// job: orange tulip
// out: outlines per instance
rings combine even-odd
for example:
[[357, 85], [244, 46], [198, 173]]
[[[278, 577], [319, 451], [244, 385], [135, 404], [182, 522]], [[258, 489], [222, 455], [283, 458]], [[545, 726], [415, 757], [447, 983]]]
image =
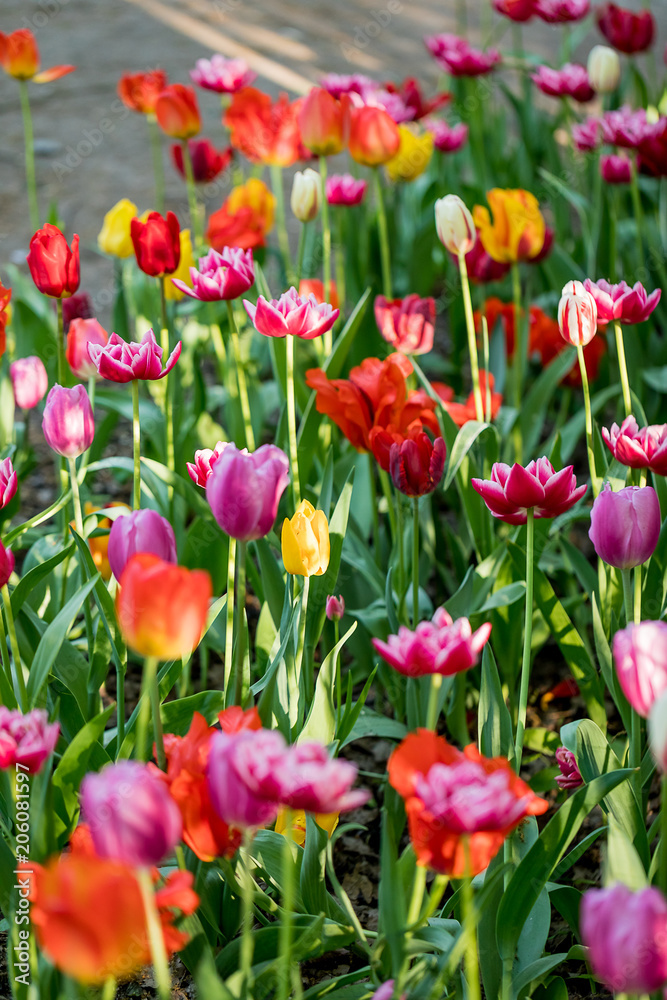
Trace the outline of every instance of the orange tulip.
[[160, 128], [170, 137], [183, 140], [190, 138], [201, 131], [201, 119], [194, 89], [185, 85], [177, 83], [168, 86], [160, 93], [155, 102], [155, 113]]
[[28, 29], [23, 28], [8, 35], [0, 32], [0, 64], [7, 74], [19, 80], [33, 80], [38, 83], [50, 82], [73, 71], [75, 67], [68, 65], [57, 65], [38, 74], [40, 62], [38, 47], [33, 33]]
[[179, 659], [190, 654], [200, 641], [205, 625], [212, 588], [210, 575], [203, 571], [193, 571], [165, 562], [155, 555], [142, 553], [134, 556], [129, 560], [122, 574], [116, 602], [116, 608], [119, 624], [128, 645], [139, 654], [164, 660]]
[[487, 192], [487, 198], [493, 214], [493, 223], [488, 209], [484, 206], [474, 206], [473, 219], [479, 231], [479, 237], [485, 250], [493, 260], [499, 263], [514, 263], [536, 258], [542, 250], [545, 242], [546, 228], [545, 220], [540, 211], [538, 201], [533, 194], [522, 189], [496, 189]]
[[339, 153], [344, 149], [347, 142], [349, 127], [349, 98], [345, 94], [340, 101], [322, 88], [314, 87], [302, 103], [298, 118], [303, 143], [313, 154], [326, 156]]
[[138, 113], [153, 114], [158, 96], [167, 88], [167, 76], [164, 71], [157, 69], [152, 71], [123, 75], [118, 83], [117, 90], [119, 96], [126, 107]]
[[286, 94], [281, 94], [277, 102], [272, 103], [270, 96], [252, 87], [244, 87], [233, 95], [231, 103], [225, 114], [224, 123], [230, 131], [230, 143], [252, 162], [288, 166], [300, 159], [307, 158], [308, 154], [301, 141], [298, 119], [301, 101], [290, 103]]
[[4, 354], [6, 347], [6, 328], [9, 322], [11, 315], [11, 308], [10, 303], [12, 292], [11, 288], [5, 288], [0, 280], [0, 357]]
[[[324, 290], [324, 284], [320, 279], [312, 278], [314, 279], [301, 278], [298, 291], [300, 297], [306, 297], [312, 294], [318, 303], [325, 303]], [[337, 291], [336, 283], [331, 280], [328, 302], [335, 309], [339, 308], [339, 301]]]
[[234, 188], [220, 209], [210, 215], [207, 233], [207, 239], [213, 249], [220, 251], [226, 246], [237, 247], [245, 250], [265, 246], [266, 236], [273, 226], [275, 207], [275, 198], [264, 182], [256, 178], [250, 178], [246, 183]]
[[352, 158], [360, 164], [374, 167], [386, 163], [396, 155], [400, 147], [400, 134], [398, 126], [384, 109], [371, 106], [365, 106], [360, 108], [352, 108], [350, 114], [350, 126], [349, 149]]

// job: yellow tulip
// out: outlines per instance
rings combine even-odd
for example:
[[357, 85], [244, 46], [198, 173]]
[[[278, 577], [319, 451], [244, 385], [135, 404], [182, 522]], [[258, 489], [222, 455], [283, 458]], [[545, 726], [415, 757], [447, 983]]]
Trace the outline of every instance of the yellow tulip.
[[522, 189], [496, 189], [487, 192], [487, 198], [493, 214], [493, 223], [488, 209], [484, 206], [474, 206], [473, 217], [484, 249], [494, 261], [501, 263], [513, 263], [532, 259], [540, 253], [544, 245], [546, 228], [545, 221], [540, 211], [537, 198], [531, 193]]
[[315, 575], [322, 575], [328, 567], [330, 555], [330, 545], [328, 521], [323, 511], [315, 509], [308, 501], [304, 499], [291, 519], [285, 518], [283, 525], [281, 542], [283, 561], [287, 572], [294, 575], [302, 575], [308, 577]]
[[137, 216], [137, 206], [128, 199], [124, 198], [115, 204], [105, 215], [102, 228], [98, 236], [98, 247], [105, 253], [121, 258], [133, 256], [134, 250], [130, 234], [131, 220]]
[[[304, 810], [291, 811], [292, 819], [292, 839], [298, 846], [304, 846], [306, 835], [306, 815]], [[330, 838], [339, 822], [339, 813], [331, 813], [329, 814], [314, 814], [313, 818], [319, 827], [327, 832]], [[281, 806], [275, 825], [275, 832], [285, 835], [287, 826], [286, 821], [288, 810]]]
[[420, 134], [415, 128], [407, 125], [399, 125], [400, 145], [397, 154], [386, 163], [387, 173], [392, 181], [413, 181], [425, 171], [432, 157], [434, 145], [433, 135], [428, 131]]
[[251, 177], [243, 184], [233, 188], [228, 197], [225, 204], [229, 214], [234, 215], [242, 209], [249, 208], [253, 210], [254, 216], [261, 220], [264, 232], [268, 233], [272, 228], [274, 220], [276, 199], [265, 183], [260, 179]]
[[192, 287], [192, 281], [190, 275], [190, 268], [195, 266], [190, 230], [187, 229], [180, 232], [180, 260], [179, 265], [176, 271], [169, 275], [165, 275], [163, 279], [164, 284], [165, 298], [171, 301], [177, 301], [183, 298], [185, 294], [172, 283], [172, 277], [182, 281], [190, 287]]

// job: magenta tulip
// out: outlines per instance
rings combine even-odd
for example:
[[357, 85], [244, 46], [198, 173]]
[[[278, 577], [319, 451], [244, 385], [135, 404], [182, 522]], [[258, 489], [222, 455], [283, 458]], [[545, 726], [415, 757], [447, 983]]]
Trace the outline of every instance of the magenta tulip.
[[255, 280], [252, 250], [244, 250], [226, 246], [221, 252], [211, 249], [205, 257], [199, 259], [199, 269], [191, 267], [190, 272], [192, 287], [177, 279], [172, 279], [173, 284], [188, 296], [203, 301], [216, 301], [236, 299], [250, 288]]
[[616, 321], [622, 324], [636, 324], [644, 322], [656, 308], [661, 298], [661, 289], [657, 289], [649, 295], [639, 281], [632, 288], [624, 280], [617, 284], [611, 284], [602, 278], [596, 282], [586, 279], [583, 286], [595, 299], [599, 324], [603, 325]]
[[591, 512], [591, 523], [589, 535], [598, 556], [607, 564], [623, 570], [629, 569], [645, 562], [650, 558], [656, 548], [661, 528], [660, 506], [656, 492], [652, 487], [627, 487], [615, 493], [608, 482], [595, 500]]
[[228, 824], [245, 829], [262, 826], [272, 823], [278, 814], [279, 803], [260, 791], [270, 777], [275, 774], [281, 765], [285, 752], [285, 742], [279, 731], [255, 730], [246, 730], [233, 734], [223, 732], [215, 733], [211, 739], [207, 767], [207, 779], [211, 802], [218, 815]]
[[151, 509], [139, 509], [114, 519], [108, 538], [108, 560], [113, 574], [118, 581], [128, 561], [137, 553], [151, 553], [160, 557], [163, 561], [177, 564], [176, 540], [172, 526], [163, 516]]
[[284, 452], [272, 445], [264, 445], [251, 455], [244, 449], [240, 452], [234, 444], [228, 444], [213, 466], [206, 485], [207, 500], [216, 520], [224, 532], [231, 537], [243, 541], [264, 537], [272, 528], [275, 522], [279, 501], [289, 481], [289, 461]]
[[267, 775], [262, 785], [277, 801], [291, 809], [323, 814], [337, 813], [358, 808], [368, 800], [369, 792], [362, 789], [353, 790], [352, 786], [357, 776], [357, 766], [349, 762], [331, 758], [324, 745], [314, 742], [305, 742], [287, 747], [280, 760], [280, 765]]
[[251, 70], [246, 61], [240, 58], [226, 58], [220, 54], [214, 54], [210, 59], [200, 58], [197, 62], [195, 68], [189, 72], [192, 82], [204, 89], [210, 90], [218, 93], [226, 93], [231, 94], [242, 88], [250, 85], [256, 77], [255, 72]]
[[468, 139], [469, 130], [468, 125], [461, 123], [451, 126], [442, 119], [429, 118], [424, 120], [424, 125], [433, 136], [434, 146], [440, 152], [446, 154], [454, 153], [463, 147]]
[[441, 66], [449, 73], [454, 76], [477, 76], [489, 73], [502, 61], [498, 49], [491, 48], [484, 51], [471, 47], [467, 40], [452, 34], [440, 34], [424, 38], [427, 49]]
[[19, 765], [31, 774], [36, 774], [54, 750], [58, 739], [60, 728], [57, 722], [49, 723], [46, 711], [37, 708], [25, 714], [17, 710], [10, 710], [0, 705], [0, 771]]
[[555, 781], [561, 789], [570, 790], [580, 787], [584, 782], [578, 767], [575, 755], [569, 750], [562, 746], [555, 751], [555, 758], [560, 770], [560, 774], [556, 776]]
[[344, 206], [352, 206], [360, 204], [363, 200], [367, 187], [367, 181], [363, 179], [358, 179], [349, 174], [328, 176], [326, 183], [326, 198], [329, 205]]
[[539, 18], [548, 23], [565, 23], [578, 21], [587, 16], [590, 11], [590, 0], [535, 0], [534, 11]]
[[633, 415], [624, 418], [620, 428], [615, 422], [610, 429], [601, 428], [601, 436], [617, 461], [631, 468], [647, 468], [659, 475], [667, 476], [667, 424], [657, 425], [649, 425], [640, 429]]
[[48, 388], [48, 376], [43, 363], [38, 356], [20, 358], [10, 364], [9, 369], [16, 405], [22, 409], [31, 409], [38, 405], [44, 397]]
[[334, 594], [327, 597], [325, 610], [326, 616], [330, 621], [339, 621], [343, 616], [345, 612], [345, 602], [342, 596], [336, 597]]
[[627, 156], [623, 155], [610, 154], [600, 156], [600, 173], [604, 181], [609, 184], [616, 185], [622, 185], [631, 183], [633, 172], [632, 162]]
[[617, 675], [622, 689], [632, 707], [643, 717], [647, 718], [654, 703], [667, 689], [667, 622], [648, 620], [637, 625], [631, 624], [615, 633], [613, 644], [614, 661]]
[[49, 392], [43, 414], [42, 428], [47, 443], [52, 450], [66, 458], [76, 458], [89, 448], [93, 441], [95, 430], [94, 417], [87, 391], [83, 385], [78, 385], [72, 388], [66, 388], [56, 384]]
[[267, 300], [260, 295], [256, 306], [246, 300], [243, 304], [251, 321], [259, 333], [267, 336], [280, 338], [290, 335], [309, 340], [317, 338], [332, 328], [339, 315], [339, 309], [334, 309], [329, 303], [318, 303], [314, 295], [300, 297], [297, 291], [293, 286], [277, 300]]
[[18, 484], [17, 474], [13, 466], [12, 460], [8, 457], [0, 462], [0, 509], [6, 507], [11, 501], [16, 493]]
[[560, 98], [569, 97], [580, 103], [586, 103], [594, 99], [595, 93], [590, 83], [587, 70], [584, 66], [568, 63], [558, 70], [542, 65], [531, 77], [536, 86], [546, 95]]
[[112, 333], [106, 346], [90, 343], [88, 349], [90, 357], [95, 365], [100, 376], [110, 381], [125, 383], [137, 380], [158, 380], [165, 377], [174, 367], [180, 355], [182, 346], [180, 340], [173, 350], [164, 368], [162, 360], [162, 349], [157, 343], [153, 330], [147, 330], [140, 343], [123, 341], [116, 333]]
[[491, 480], [472, 479], [473, 488], [481, 495], [492, 515], [511, 524], [526, 524], [528, 509], [533, 508], [535, 518], [550, 518], [558, 516], [571, 508], [586, 493], [587, 485], [577, 486], [572, 465], [556, 472], [547, 458], [543, 457], [530, 463], [525, 468], [516, 463], [511, 467], [504, 463], [495, 463], [492, 468]]
[[202, 449], [195, 452], [193, 463], [187, 463], [187, 469], [190, 477], [195, 484], [205, 488], [213, 467], [219, 458], [228, 442], [217, 441], [214, 449]]
[[9, 580], [14, 570], [15, 564], [15, 558], [11, 550], [5, 547], [0, 540], [0, 588], [5, 586]]
[[397, 635], [389, 635], [387, 643], [373, 638], [373, 646], [388, 664], [404, 675], [414, 677], [435, 674], [450, 676], [469, 669], [477, 663], [479, 656], [491, 633], [491, 623], [485, 623], [473, 633], [469, 620], [465, 617], [454, 621], [444, 608], [440, 608], [435, 613], [431, 622], [424, 621], [419, 623], [414, 631], [402, 625]]

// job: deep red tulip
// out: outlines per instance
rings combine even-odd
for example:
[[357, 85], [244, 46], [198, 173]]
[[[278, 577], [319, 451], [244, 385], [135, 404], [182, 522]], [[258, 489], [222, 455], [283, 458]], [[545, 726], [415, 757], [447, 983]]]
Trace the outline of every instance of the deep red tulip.
[[395, 487], [407, 496], [418, 497], [433, 492], [437, 487], [443, 475], [446, 456], [446, 446], [443, 437], [437, 437], [434, 442], [421, 428], [417, 433], [413, 433], [401, 443], [392, 444], [389, 457], [389, 471]]
[[[208, 139], [191, 140], [190, 139], [188, 145], [195, 183], [209, 183], [227, 168], [231, 162], [233, 154], [232, 148], [228, 147], [221, 151], [216, 150]], [[186, 176], [183, 158], [183, 150], [181, 144], [174, 144], [171, 148], [172, 162], [179, 173], [185, 180]]]
[[535, 12], [534, 7], [534, 0], [492, 0], [494, 9], [500, 14], [516, 22], [525, 22], [529, 20]]
[[622, 52], [630, 55], [642, 52], [648, 49], [653, 42], [656, 31], [655, 21], [651, 12], [647, 10], [637, 13], [612, 3], [605, 3], [597, 12], [597, 21], [599, 29], [612, 46]]
[[77, 291], [80, 281], [79, 236], [74, 234], [70, 247], [61, 231], [56, 226], [47, 223], [32, 236], [27, 261], [34, 283], [43, 294], [55, 298], [63, 298], [71, 296]]
[[138, 265], [143, 272], [150, 276], [158, 277], [175, 272], [180, 262], [180, 225], [174, 212], [167, 212], [166, 218], [156, 212], [151, 212], [145, 223], [136, 217], [131, 220], [131, 237]]

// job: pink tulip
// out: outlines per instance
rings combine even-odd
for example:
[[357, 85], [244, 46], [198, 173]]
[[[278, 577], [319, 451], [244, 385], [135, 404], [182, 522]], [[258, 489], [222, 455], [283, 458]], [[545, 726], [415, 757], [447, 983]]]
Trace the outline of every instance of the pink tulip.
[[667, 623], [660, 621], [643, 621], [639, 625], [631, 624], [615, 633], [613, 643], [613, 652], [616, 671], [622, 689], [631, 706], [643, 717], [647, 718], [654, 703], [667, 689]]
[[431, 297], [423, 299], [413, 293], [402, 299], [389, 300], [383, 295], [376, 296], [374, 308], [376, 322], [383, 338], [396, 350], [402, 353], [420, 355], [432, 351], [435, 325], [435, 300]]
[[199, 259], [199, 270], [191, 266], [190, 271], [192, 287], [177, 279], [172, 279], [173, 284], [187, 295], [202, 301], [234, 300], [247, 291], [255, 281], [252, 250], [245, 250], [226, 246], [221, 252], [211, 249], [205, 257]]
[[97, 369], [90, 357], [88, 350], [89, 343], [104, 347], [108, 343], [109, 337], [107, 332], [95, 318], [76, 318], [71, 321], [67, 336], [66, 357], [72, 371], [78, 378], [86, 380], [97, 375]]
[[528, 509], [533, 508], [535, 518], [549, 518], [556, 517], [568, 510], [583, 496], [587, 488], [584, 484], [578, 488], [572, 465], [556, 472], [546, 456], [531, 462], [525, 468], [517, 463], [511, 467], [504, 463], [495, 463], [492, 468], [491, 480], [472, 479], [473, 488], [480, 494], [493, 516], [510, 524], [526, 524]]
[[15, 558], [11, 550], [5, 547], [0, 540], [0, 588], [7, 584], [14, 570], [15, 562]]
[[575, 755], [569, 750], [562, 746], [556, 750], [555, 756], [561, 773], [555, 777], [555, 781], [561, 789], [571, 790], [580, 787], [584, 782], [578, 767]]
[[227, 824], [242, 828], [264, 826], [273, 822], [278, 814], [279, 802], [260, 791], [282, 766], [286, 748], [284, 739], [278, 731], [256, 730], [245, 730], [232, 734], [221, 732], [214, 734], [211, 739], [207, 767], [207, 777], [211, 803], [218, 814]]
[[333, 621], [339, 621], [343, 616], [345, 612], [345, 602], [342, 596], [337, 597], [333, 595], [327, 597], [325, 612], [328, 620]]
[[460, 618], [454, 622], [446, 610], [440, 607], [435, 613], [431, 622], [424, 621], [419, 623], [414, 631], [402, 625], [397, 635], [389, 635], [387, 643], [377, 639], [372, 640], [375, 649], [389, 665], [404, 675], [414, 677], [435, 674], [450, 676], [469, 669], [477, 663], [480, 653], [490, 637], [491, 623], [486, 623], [473, 632], [468, 618]]
[[590, 0], [535, 0], [535, 13], [539, 18], [548, 23], [567, 23], [581, 20], [590, 13]]
[[108, 539], [108, 558], [110, 567], [116, 580], [120, 580], [123, 571], [130, 558], [138, 553], [151, 553], [160, 557], [163, 561], [177, 564], [176, 540], [172, 526], [163, 516], [151, 509], [133, 511], [116, 518], [113, 522]]
[[194, 69], [190, 71], [190, 77], [193, 83], [205, 89], [221, 93], [227, 93], [231, 94], [252, 83], [257, 76], [242, 58], [234, 59], [226, 58], [220, 54], [215, 54], [209, 59], [202, 58], [198, 60]]
[[601, 428], [602, 438], [618, 462], [631, 468], [647, 468], [659, 475], [667, 476], [667, 424], [646, 426], [640, 429], [634, 416], [627, 416], [619, 427], [615, 422], [610, 429]]
[[360, 204], [363, 200], [367, 189], [367, 180], [357, 179], [350, 174], [330, 175], [326, 181], [326, 198], [329, 205], [352, 206]]
[[451, 126], [442, 119], [424, 119], [424, 125], [433, 136], [434, 145], [437, 150], [445, 154], [454, 153], [463, 147], [467, 141], [469, 130], [467, 124], [461, 123]]
[[241, 452], [231, 442], [225, 448], [214, 464], [206, 485], [206, 497], [216, 520], [226, 534], [238, 540], [246, 541], [263, 537], [272, 529], [276, 518], [279, 501], [289, 481], [289, 461], [285, 453], [273, 445], [264, 445], [250, 455], [244, 448]]
[[484, 51], [471, 47], [466, 39], [450, 34], [441, 34], [424, 38], [427, 48], [443, 68], [453, 76], [476, 76], [490, 73], [501, 61], [499, 50], [492, 48]]
[[267, 336], [281, 338], [287, 335], [295, 336], [308, 340], [317, 338], [332, 328], [339, 315], [339, 309], [333, 309], [329, 303], [318, 303], [314, 295], [300, 297], [293, 285], [287, 292], [283, 293], [279, 299], [267, 300], [260, 295], [256, 306], [246, 300], [243, 304], [251, 321], [259, 333]]
[[132, 760], [121, 760], [106, 766], [98, 773], [87, 773], [81, 784], [81, 801], [83, 817], [89, 826], [96, 853], [101, 857], [116, 859], [134, 867], [151, 867], [158, 864], [173, 851], [182, 834], [181, 814], [165, 783], [148, 765]]
[[182, 346], [180, 340], [173, 350], [164, 368], [162, 366], [162, 349], [157, 343], [153, 330], [148, 330], [140, 343], [123, 341], [116, 333], [112, 333], [107, 344], [103, 347], [96, 344], [89, 344], [89, 354], [100, 376], [110, 381], [125, 383], [136, 380], [158, 380], [164, 377], [172, 370], [179, 358]]
[[583, 286], [595, 299], [599, 325], [605, 325], [616, 320], [622, 324], [634, 325], [646, 321], [661, 300], [661, 288], [648, 294], [640, 282], [631, 287], [624, 281], [614, 285], [601, 278], [596, 282], [586, 279]]
[[532, 74], [532, 80], [542, 92], [549, 96], [558, 97], [570, 97], [580, 103], [590, 102], [596, 94], [590, 84], [587, 71], [584, 66], [568, 63], [558, 71], [546, 66], [540, 66], [536, 73]]
[[512, 786], [515, 778], [510, 769], [502, 768], [490, 773], [478, 762], [462, 756], [452, 764], [434, 763], [424, 775], [416, 771], [414, 793], [422, 801], [425, 813], [429, 814], [437, 825], [460, 834], [473, 834], [479, 831], [489, 832], [504, 831], [518, 823], [527, 813], [527, 806], [533, 797], [532, 793], [519, 797]]
[[572, 137], [575, 148], [580, 152], [593, 152], [598, 148], [602, 140], [602, 128], [600, 120], [596, 118], [589, 118], [585, 122], [572, 125]]
[[646, 112], [643, 108], [635, 110], [627, 106], [621, 108], [605, 112], [600, 121], [602, 133], [602, 140], [606, 143], [624, 148], [637, 149], [647, 132], [648, 125]]
[[565, 341], [573, 346], [586, 346], [593, 338], [597, 330], [597, 311], [596, 300], [580, 281], [571, 281], [564, 287], [558, 308], [558, 322], [561, 335]]
[[357, 776], [357, 769], [354, 764], [331, 758], [323, 745], [313, 742], [290, 745], [281, 757], [279, 764], [272, 772], [267, 774], [262, 786], [281, 804], [295, 810], [325, 814], [347, 811], [357, 808], [368, 800], [370, 793], [363, 789], [353, 790], [352, 786]]
[[95, 430], [94, 418], [88, 395], [83, 385], [78, 385], [72, 388], [66, 388], [56, 384], [49, 392], [43, 414], [42, 428], [47, 443], [52, 450], [66, 458], [76, 458], [89, 448], [93, 441]]
[[656, 548], [661, 528], [660, 506], [656, 492], [652, 487], [627, 487], [615, 493], [608, 482], [595, 500], [591, 512], [591, 523], [589, 535], [598, 556], [609, 565], [622, 569], [628, 569], [644, 563], [650, 558]]
[[22, 409], [31, 409], [38, 405], [46, 393], [48, 386], [48, 376], [44, 365], [38, 356], [29, 356], [24, 358], [20, 358], [10, 364], [9, 368], [16, 405]]
[[31, 774], [36, 774], [54, 750], [58, 739], [60, 728], [57, 722], [50, 724], [45, 710], [35, 709], [24, 715], [18, 710], [10, 710], [0, 705], [0, 770], [14, 768], [18, 763]]
[[17, 474], [13, 466], [12, 460], [8, 457], [0, 462], [0, 509], [5, 508], [11, 501], [16, 493], [18, 484]]
[[584, 893], [581, 904], [580, 927], [583, 944], [589, 949], [589, 960], [594, 973], [613, 993], [647, 994], [660, 989], [667, 979], [667, 902], [658, 888], [648, 887], [634, 892], [625, 885], [619, 884], [604, 889], [591, 889]]
[[214, 449], [204, 449], [196, 451], [194, 457], [194, 463], [187, 463], [188, 474], [195, 484], [205, 488], [213, 467], [219, 458], [228, 442], [217, 441]]
[[631, 160], [627, 156], [612, 154], [600, 156], [600, 173], [604, 181], [609, 184], [627, 184], [631, 183], [633, 172], [633, 168]]

